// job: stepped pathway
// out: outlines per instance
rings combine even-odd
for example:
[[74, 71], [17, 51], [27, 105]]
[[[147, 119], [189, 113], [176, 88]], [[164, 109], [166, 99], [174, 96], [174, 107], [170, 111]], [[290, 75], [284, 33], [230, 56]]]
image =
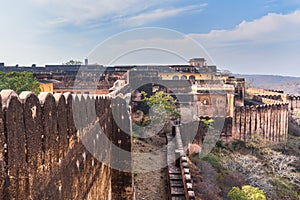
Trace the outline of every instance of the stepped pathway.
[[180, 167], [176, 166], [174, 162], [175, 158], [175, 153], [174, 155], [175, 149], [175, 144], [171, 142], [171, 141], [175, 138], [169, 134], [167, 136], [167, 140], [169, 143], [167, 151], [167, 159], [169, 164], [168, 167], [168, 176], [171, 193], [171, 199], [174, 200], [182, 200], [186, 199], [185, 197], [184, 188], [183, 184], [181, 170], [180, 172]]
[[[140, 161], [137, 165], [135, 162], [134, 166], [138, 166], [134, 170], [134, 176], [135, 198], [137, 200], [164, 200], [168, 199], [168, 193], [167, 172], [167, 167], [161, 168], [147, 172], [144, 171], [148, 167], [146, 161]], [[153, 160], [153, 163], [158, 162], [166, 162], [162, 166], [167, 166], [166, 161], [167, 163], [167, 150], [163, 147], [166, 143], [166, 137], [162, 135], [156, 135], [149, 138], [142, 140], [134, 139], [133, 147], [132, 151], [135, 153], [139, 153], [142, 155], [148, 156], [147, 152], [152, 155], [156, 155], [154, 159], [151, 155], [146, 160]], [[155, 151], [160, 150], [158, 149], [162, 150], [163, 154], [156, 154]]]

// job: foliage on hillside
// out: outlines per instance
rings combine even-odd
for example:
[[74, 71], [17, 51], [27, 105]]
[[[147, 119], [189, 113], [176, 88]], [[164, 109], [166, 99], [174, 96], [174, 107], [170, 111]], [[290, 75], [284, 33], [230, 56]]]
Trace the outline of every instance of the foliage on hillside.
[[228, 192], [228, 196], [229, 196], [231, 200], [266, 200], [266, 197], [263, 191], [258, 188], [249, 185], [245, 185], [241, 187], [243, 188], [241, 189], [238, 187], [234, 187]]
[[235, 141], [224, 146], [215, 147], [213, 151], [205, 157], [201, 159], [195, 155], [190, 158], [194, 166], [192, 169], [195, 188], [197, 188], [195, 191], [201, 199], [228, 199], [227, 193], [234, 187], [242, 188], [245, 185], [256, 187], [263, 191], [268, 199], [289, 199], [300, 200], [300, 175], [299, 171], [300, 167], [299, 154], [300, 137], [290, 137], [287, 144], [280, 144], [272, 146], [261, 145], [257, 145], [257, 141], [260, 141], [259, 137], [252, 141], [253, 143], [247, 144], [241, 141]]
[[0, 91], [4, 89], [10, 89], [14, 90], [17, 94], [19, 94], [24, 91], [31, 91], [37, 94], [39, 94], [40, 90], [39, 86], [39, 82], [35, 79], [32, 73], [26, 72], [10, 72], [8, 73], [0, 72]]

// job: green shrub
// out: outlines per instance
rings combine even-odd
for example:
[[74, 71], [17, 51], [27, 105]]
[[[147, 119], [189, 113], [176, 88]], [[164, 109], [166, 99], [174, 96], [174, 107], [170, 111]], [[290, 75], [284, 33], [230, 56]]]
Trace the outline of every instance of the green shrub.
[[266, 200], [266, 197], [263, 190], [260, 190], [259, 188], [248, 185], [244, 185], [243, 187], [242, 185], [242, 191], [241, 189], [237, 187], [233, 187], [228, 193], [228, 197], [232, 200]]
[[241, 148], [246, 148], [246, 143], [244, 141], [238, 140], [236, 140], [232, 142], [232, 147], [234, 151], [235, 151]]
[[274, 179], [273, 177], [272, 183], [271, 181], [272, 185], [276, 188], [276, 193], [279, 198], [282, 199], [288, 198], [289, 199], [300, 199], [300, 197], [296, 191], [295, 190], [293, 184], [289, 181], [285, 179], [281, 178], [279, 178], [275, 177]]
[[202, 160], [207, 162], [211, 164], [214, 168], [219, 168], [221, 166], [221, 162], [219, 158], [210, 154], [202, 158]]
[[245, 192], [239, 188], [237, 187], [233, 187], [228, 193], [228, 197], [232, 200], [248, 200], [248, 199]]
[[24, 91], [31, 91], [39, 95], [40, 91], [39, 83], [33, 75], [32, 73], [26, 72], [11, 72], [7, 73], [3, 72], [0, 72], [0, 91], [4, 89], [9, 89], [13, 90], [18, 94], [19, 94]]

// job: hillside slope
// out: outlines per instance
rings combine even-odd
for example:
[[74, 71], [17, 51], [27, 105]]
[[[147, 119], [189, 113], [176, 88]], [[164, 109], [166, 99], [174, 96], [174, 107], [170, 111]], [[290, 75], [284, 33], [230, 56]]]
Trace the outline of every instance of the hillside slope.
[[300, 94], [300, 77], [281, 76], [277, 75], [254, 75], [238, 74], [234, 74], [234, 76], [238, 77], [245, 78], [247, 83], [250, 87], [254, 87], [259, 88], [268, 89], [283, 90], [285, 93], [290, 94]]

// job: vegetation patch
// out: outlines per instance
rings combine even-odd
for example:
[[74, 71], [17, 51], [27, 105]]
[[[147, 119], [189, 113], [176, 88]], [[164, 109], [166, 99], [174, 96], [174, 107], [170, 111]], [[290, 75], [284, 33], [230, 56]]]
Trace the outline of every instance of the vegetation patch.
[[0, 72], [0, 91], [4, 89], [9, 89], [13, 90], [18, 94], [19, 94], [24, 91], [31, 91], [37, 94], [41, 93], [40, 92], [39, 82], [36, 80], [32, 73], [26, 72], [11, 72], [7, 73], [3, 72]]
[[[263, 199], [284, 199], [299, 200], [300, 185], [299, 162], [299, 151], [294, 147], [299, 145], [299, 138], [294, 139], [285, 143], [279, 144], [272, 146], [262, 141], [260, 136], [256, 136], [248, 143], [240, 141], [235, 141], [223, 145], [218, 143], [211, 153], [201, 159], [195, 155], [191, 157], [191, 161], [195, 166], [192, 171], [192, 176], [194, 181], [195, 187], [201, 187], [195, 190], [196, 194], [203, 199], [211, 199], [205, 188], [209, 187], [214, 193], [214, 199]], [[242, 192], [245, 185], [253, 187], [251, 191], [257, 195], [251, 196], [242, 196]], [[228, 195], [230, 190], [232, 195], [240, 195], [238, 198]], [[261, 194], [265, 194], [265, 198]], [[286, 151], [281, 150], [286, 149]], [[231, 191], [234, 187], [235, 189]]]

